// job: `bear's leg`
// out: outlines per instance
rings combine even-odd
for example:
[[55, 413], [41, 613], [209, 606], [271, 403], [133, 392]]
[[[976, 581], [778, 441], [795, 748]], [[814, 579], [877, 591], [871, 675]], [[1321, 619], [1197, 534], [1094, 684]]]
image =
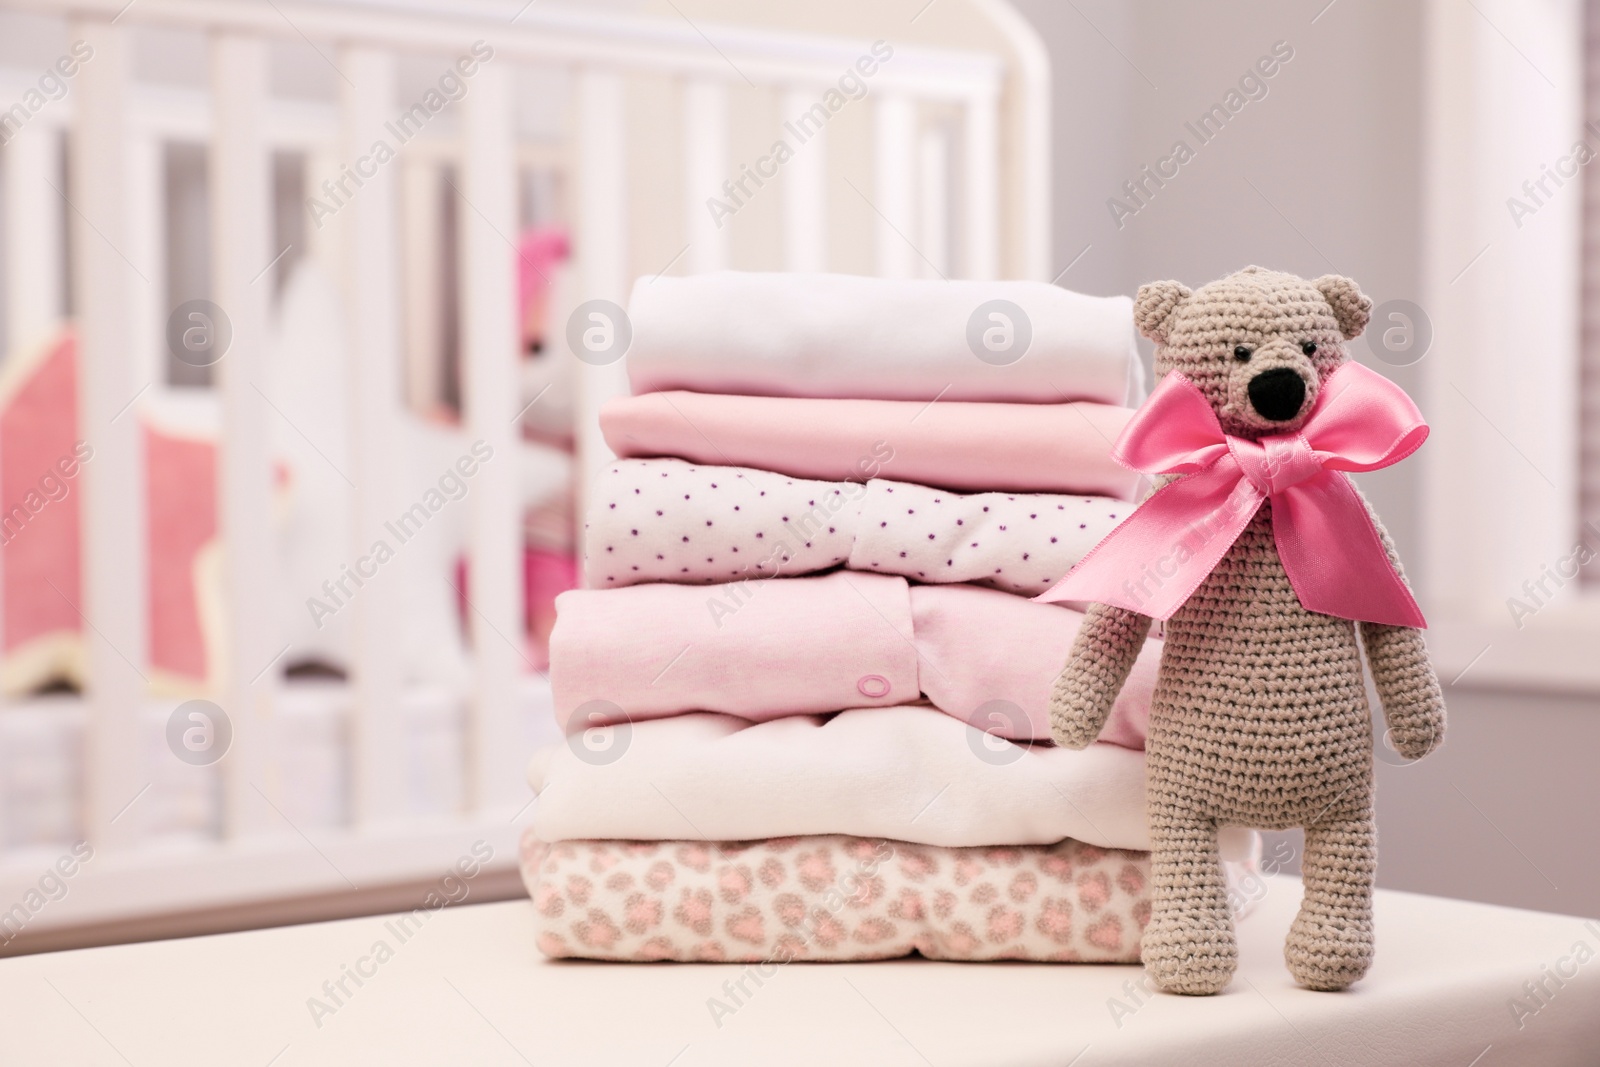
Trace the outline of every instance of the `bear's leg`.
[[1376, 867], [1375, 828], [1371, 811], [1359, 816], [1327, 821], [1305, 829], [1305, 849], [1302, 866], [1304, 900], [1288, 935], [1285, 950], [1286, 964], [1297, 981], [1313, 990], [1340, 991], [1365, 975], [1373, 956], [1372, 896]]
[[1212, 995], [1226, 987], [1237, 965], [1237, 949], [1218, 849], [1215, 820], [1153, 804], [1151, 812], [1152, 856], [1152, 914], [1141, 941], [1142, 960], [1157, 987], [1169, 993]]

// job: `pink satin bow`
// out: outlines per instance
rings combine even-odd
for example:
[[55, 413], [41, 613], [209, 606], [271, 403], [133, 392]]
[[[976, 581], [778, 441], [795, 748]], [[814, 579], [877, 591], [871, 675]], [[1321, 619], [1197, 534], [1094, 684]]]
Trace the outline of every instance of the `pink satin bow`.
[[1390, 562], [1368, 510], [1343, 471], [1368, 471], [1388, 466], [1413, 454], [1429, 431], [1418, 409], [1400, 387], [1360, 364], [1346, 362], [1327, 379], [1310, 417], [1299, 432], [1251, 439], [1225, 435], [1212, 407], [1190, 379], [1170, 372], [1128, 424], [1111, 454], [1120, 464], [1147, 474], [1184, 474], [1152, 495], [1037, 601], [1099, 601], [1165, 620], [1184, 604], [1248, 525], [1263, 499], [1271, 498], [1275, 541], [1286, 572], [1301, 604], [1308, 610], [1349, 619], [1420, 628], [1426, 624], [1418, 605]]

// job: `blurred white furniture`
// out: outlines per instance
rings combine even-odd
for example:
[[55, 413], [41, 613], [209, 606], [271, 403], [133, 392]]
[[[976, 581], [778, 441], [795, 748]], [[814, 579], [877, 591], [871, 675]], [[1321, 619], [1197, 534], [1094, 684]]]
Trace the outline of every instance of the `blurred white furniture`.
[[[0, 0], [0, 8], [66, 20], [63, 39], [92, 50], [61, 97], [38, 109], [3, 146], [7, 305], [18, 344], [67, 312], [56, 268], [67, 263], [81, 345], [81, 419], [96, 454], [81, 476], [88, 694], [43, 705], [62, 720], [40, 724], [38, 708], [0, 709], [0, 719], [45, 757], [17, 760], [0, 802], [38, 805], [32, 826], [61, 824], [0, 851], [0, 913], [25, 900], [45, 870], [81, 835], [95, 851], [61, 902], [26, 910], [21, 943], [48, 931], [434, 878], [469, 842], [483, 837], [509, 858], [541, 691], [518, 647], [523, 613], [515, 466], [504, 459], [477, 474], [470, 497], [474, 684], [464, 701], [406, 692], [400, 677], [396, 591], [377, 582], [350, 603], [356, 635], [350, 683], [330, 695], [282, 679], [283, 640], [272, 625], [272, 476], [267, 429], [273, 416], [259, 395], [273, 258], [271, 153], [301, 153], [309, 197], [351, 165], [364, 179], [331, 220], [307, 233], [313, 253], [340, 273], [351, 330], [349, 435], [356, 529], [369, 535], [408, 506], [396, 492], [397, 418], [409, 369], [405, 330], [415, 330], [429, 287], [403, 270], [406, 248], [438, 237], [418, 170], [449, 180], [456, 199], [464, 431], [509, 457], [519, 408], [515, 325], [518, 167], [540, 161], [566, 174], [580, 298], [622, 301], [636, 273], [730, 266], [732, 249], [703, 204], [736, 169], [729, 104], [749, 88], [770, 96], [779, 120], [815, 105], [872, 50], [871, 42], [485, 0]], [[827, 267], [830, 199], [861, 195], [873, 209], [873, 269], [901, 274], [923, 270], [907, 243], [916, 234], [932, 270], [980, 278], [1007, 272], [1049, 277], [1048, 73], [1037, 40], [1003, 0], [964, 0], [1006, 53], [899, 43], [854, 107], [872, 118], [864, 155], [875, 177], [852, 194], [831, 182], [826, 147], [796, 156], [782, 186], [782, 261], [795, 269]], [[174, 140], [208, 145], [211, 297], [232, 318], [233, 345], [214, 369], [224, 429], [219, 464], [219, 522], [224, 538], [225, 690], [215, 697], [233, 723], [233, 749], [207, 774], [178, 780], [152, 730], [174, 706], [147, 702], [142, 671], [149, 592], [138, 567], [145, 527], [138, 420], [124, 414], [145, 390], [165, 388], [162, 145]], [[677, 137], [686, 195], [672, 206], [692, 238], [684, 264], [636, 262], [631, 211], [659, 182], [633, 142], [640, 85], [681, 89]], [[452, 104], [388, 166], [358, 162], [413, 103], [398, 90], [402, 56], [437, 57], [442, 72], [481, 41], [493, 49]], [[209, 93], [136, 79], [135, 33], [160, 30], [199, 34], [209, 65]], [[518, 76], [558, 70], [573, 90], [565, 141], [528, 146], [518, 128]], [[274, 41], [314, 48], [338, 76], [336, 102], [270, 93]], [[579, 369], [580, 461], [589, 470], [606, 459], [591, 417], [597, 404], [624, 386], [617, 364]], [[41, 71], [0, 69], [1, 99], [22, 99]], [[454, 773], [427, 769], [442, 751], [454, 761]], [[64, 188], [57, 168], [62, 137], [70, 159]], [[447, 740], [415, 741], [434, 728]]]
[[[1569, 2], [1465, 6], [1448, 0], [1427, 0], [1424, 11], [1422, 262], [1421, 314], [1380, 305], [1367, 332], [1369, 344], [1426, 330], [1432, 353], [1415, 365], [1432, 432], [1422, 459], [1419, 563], [1429, 596], [1430, 648], [1442, 678], [1464, 676], [1478, 686], [1592, 694], [1600, 690], [1600, 597], [1591, 555], [1600, 545], [1600, 529], [1592, 525], [1600, 468], [1594, 425], [1596, 308], [1593, 285], [1595, 180], [1592, 164], [1597, 92], [1595, 5]], [[1508, 16], [1517, 18], [1517, 47], [1509, 50], [1498, 28]]]
[[[1241, 925], [1242, 962], [1231, 987], [1215, 999], [1153, 995], [1139, 988], [1143, 968], [1105, 965], [949, 964], [919, 960], [861, 964], [795, 964], [770, 970], [759, 987], [742, 965], [608, 964], [545, 961], [532, 945], [531, 902], [454, 906], [402, 929], [402, 917], [383, 917], [179, 941], [85, 950], [0, 962], [0, 995], [10, 1010], [1, 1046], [13, 1061], [119, 1065], [438, 1063], [573, 1065], [856, 1064], [956, 1067], [1183, 1064], [1187, 1067], [1265, 1067], [1288, 1064], [1352, 1067], [1590, 1067], [1600, 1044], [1600, 925], [1573, 918], [1383, 891], [1377, 894], [1379, 957], [1369, 977], [1347, 994], [1316, 993], [1294, 986], [1282, 963], [1282, 940], [1300, 896], [1296, 879], [1272, 878], [1260, 909]], [[1557, 968], [1564, 976], [1538, 1010], [1517, 1020], [1508, 1005]], [[335, 1007], [323, 985], [342, 981], [348, 993]], [[1572, 963], [1577, 943], [1589, 946], [1588, 963]], [[313, 1018], [310, 997], [334, 1007]], [[375, 962], [377, 943], [390, 945], [393, 955]], [[712, 1001], [737, 1008], [714, 1018]]]

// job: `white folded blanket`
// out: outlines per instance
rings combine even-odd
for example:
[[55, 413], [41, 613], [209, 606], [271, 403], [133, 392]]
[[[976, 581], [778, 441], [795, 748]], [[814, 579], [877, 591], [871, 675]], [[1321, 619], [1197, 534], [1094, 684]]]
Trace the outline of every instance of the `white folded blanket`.
[[529, 778], [539, 798], [532, 826], [540, 840], [604, 839], [729, 841], [816, 834], [841, 834], [945, 846], [1048, 844], [1069, 838], [1105, 848], [1148, 849], [1143, 753], [1101, 742], [1080, 750], [1006, 742], [928, 706], [850, 710], [831, 716], [797, 716], [755, 723], [728, 715], [704, 713], [591, 729], [535, 755]]
[[645, 277], [635, 283], [628, 311], [634, 335], [627, 362], [633, 393], [680, 389], [701, 392], [803, 397], [1051, 403], [1079, 400], [1136, 405], [1144, 388], [1128, 297], [1090, 297], [1041, 282], [902, 280], [828, 274], [718, 272], [684, 277]]

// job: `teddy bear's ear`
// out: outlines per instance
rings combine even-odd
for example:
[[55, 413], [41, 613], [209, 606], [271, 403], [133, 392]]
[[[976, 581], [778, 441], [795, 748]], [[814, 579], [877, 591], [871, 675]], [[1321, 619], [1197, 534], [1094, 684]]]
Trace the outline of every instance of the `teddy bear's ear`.
[[1353, 339], [1361, 334], [1368, 323], [1372, 306], [1371, 300], [1362, 293], [1356, 283], [1350, 279], [1339, 275], [1323, 275], [1311, 283], [1322, 295], [1332, 310], [1344, 339]]
[[1191, 295], [1191, 290], [1180, 282], [1169, 280], [1146, 283], [1140, 287], [1134, 300], [1134, 317], [1136, 325], [1141, 334], [1159, 344], [1165, 344], [1168, 325], [1174, 312], [1181, 303]]

